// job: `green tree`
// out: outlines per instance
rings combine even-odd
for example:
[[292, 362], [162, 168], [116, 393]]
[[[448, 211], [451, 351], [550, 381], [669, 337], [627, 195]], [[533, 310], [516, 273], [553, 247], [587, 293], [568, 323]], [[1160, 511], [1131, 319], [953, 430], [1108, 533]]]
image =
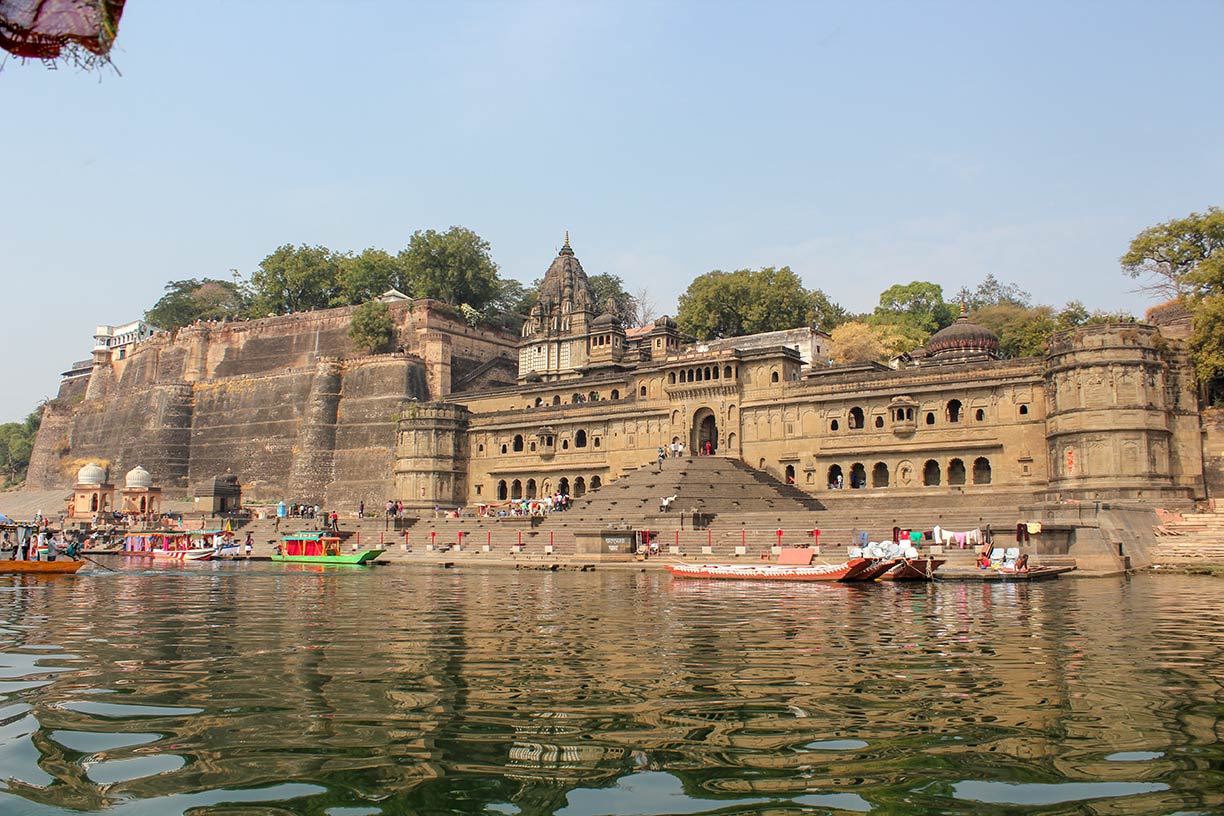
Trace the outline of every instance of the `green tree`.
[[329, 307], [340, 294], [339, 277], [339, 256], [323, 246], [294, 246], [286, 244], [280, 247], [261, 262], [257, 271], [252, 275], [253, 303], [252, 312], [256, 317], [270, 314], [281, 314]]
[[376, 300], [370, 300], [354, 309], [348, 333], [349, 337], [359, 349], [374, 353], [389, 350], [393, 337], [394, 324], [386, 304]]
[[957, 309], [944, 301], [942, 287], [934, 283], [923, 281], [915, 281], [908, 284], [897, 284], [881, 293], [879, 303], [873, 314], [873, 323], [878, 325], [903, 323], [930, 334], [951, 324], [956, 317]]
[[481, 311], [499, 296], [498, 267], [491, 258], [489, 243], [468, 228], [453, 226], [444, 233], [433, 230], [418, 231], [412, 235], [407, 248], [399, 253], [398, 259], [408, 277], [415, 297], [433, 298], [455, 306], [466, 304]]
[[1127, 252], [1120, 259], [1123, 270], [1133, 278], [1147, 278], [1150, 282], [1144, 288], [1161, 296], [1172, 298], [1188, 295], [1205, 296], [1224, 293], [1224, 210], [1211, 206], [1206, 213], [1195, 213], [1145, 229], [1132, 240]]
[[588, 277], [589, 290], [592, 306], [597, 313], [602, 313], [611, 301], [614, 305], [613, 313], [626, 325], [631, 324], [636, 310], [635, 298], [626, 291], [623, 280], [618, 276], [610, 273], [603, 273]]
[[191, 279], [168, 282], [165, 287], [165, 294], [145, 314], [145, 320], [153, 326], [172, 331], [200, 320], [216, 320], [241, 317], [250, 306], [250, 296], [245, 287], [235, 281], [205, 278], [201, 280]]
[[1015, 284], [1005, 284], [1001, 282], [992, 274], [988, 274], [975, 289], [962, 288], [959, 294], [959, 298], [965, 305], [968, 310], [974, 312], [983, 308], [1005, 304], [1023, 307], [1031, 306], [1031, 295]]
[[390, 289], [394, 288], [408, 295], [412, 291], [400, 260], [381, 249], [368, 248], [358, 255], [346, 255], [338, 258], [338, 292], [333, 305], [356, 305], [374, 299]]
[[679, 298], [677, 322], [681, 329], [702, 340], [738, 336], [773, 330], [789, 329], [806, 325], [811, 302], [810, 294], [789, 267], [768, 267], [756, 271], [744, 269], [729, 273], [718, 270], [699, 276]]
[[820, 289], [814, 289], [809, 294], [809, 303], [807, 319], [807, 324], [827, 332], [846, 322], [851, 318], [847, 310], [832, 300]]
[[23, 421], [0, 424], [0, 465], [3, 469], [4, 477], [2, 484], [6, 486], [19, 483], [25, 479], [35, 440], [41, 421], [42, 407], [27, 415]]

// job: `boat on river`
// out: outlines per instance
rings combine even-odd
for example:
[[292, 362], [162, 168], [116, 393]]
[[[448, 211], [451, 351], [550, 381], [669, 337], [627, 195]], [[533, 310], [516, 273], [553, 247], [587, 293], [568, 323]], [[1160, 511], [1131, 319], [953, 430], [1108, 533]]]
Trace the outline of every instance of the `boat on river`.
[[322, 531], [296, 533], [284, 536], [276, 552], [270, 557], [274, 561], [297, 563], [343, 565], [367, 565], [373, 563], [386, 549], [368, 549], [346, 554], [341, 551], [341, 538]]
[[935, 571], [945, 563], [945, 559], [940, 559], [928, 556], [917, 558], [905, 558], [901, 559], [889, 569], [879, 576], [880, 580], [903, 581], [928, 581], [933, 580]]
[[665, 566], [674, 578], [687, 579], [711, 579], [753, 581], [848, 581], [863, 580], [859, 576], [875, 568], [878, 562], [868, 559], [860, 558], [837, 564], [812, 565], [752, 564], [669, 564]]
[[667, 564], [667, 568], [674, 578], [768, 581], [866, 581], [874, 579], [880, 572], [889, 568], [894, 562], [877, 559], [854, 557], [843, 563], [812, 565], [815, 550], [805, 547], [783, 547], [776, 564]]
[[84, 562], [65, 558], [52, 561], [0, 560], [0, 574], [73, 574], [82, 567]]
[[232, 533], [224, 530], [163, 530], [159, 531], [130, 532], [125, 538], [124, 554], [128, 555], [180, 561], [207, 561], [217, 556], [238, 555], [239, 548], [232, 540]]

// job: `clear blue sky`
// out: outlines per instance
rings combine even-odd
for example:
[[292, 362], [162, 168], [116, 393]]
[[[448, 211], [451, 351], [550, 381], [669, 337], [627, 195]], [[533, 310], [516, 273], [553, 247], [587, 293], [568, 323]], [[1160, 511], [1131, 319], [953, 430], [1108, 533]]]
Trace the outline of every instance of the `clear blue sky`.
[[1219, 105], [1224, 7], [1220, 2], [1125, 3], [435, 2], [268, 0], [189, 3], [130, 0], [119, 31], [114, 73], [90, 74], [9, 60], [0, 73], [0, 154], [5, 158], [0, 206], [0, 261], [5, 297], [0, 421], [19, 418], [57, 390], [58, 372], [89, 353], [94, 325], [131, 321], [158, 299], [167, 280], [251, 272], [280, 243], [320, 243], [336, 249], [402, 248], [413, 230], [463, 224], [489, 240], [503, 274], [528, 283], [545, 271], [566, 229], [588, 273], [615, 272], [634, 290], [645, 285], [665, 313], [694, 277], [710, 270], [785, 264], [851, 310], [868, 310], [891, 283], [932, 279], [950, 295], [992, 273], [1055, 305], [1077, 298], [1092, 308], [1141, 312], [1149, 304], [1117, 267], [1129, 240], [1143, 227], [1224, 202], [1224, 106]]

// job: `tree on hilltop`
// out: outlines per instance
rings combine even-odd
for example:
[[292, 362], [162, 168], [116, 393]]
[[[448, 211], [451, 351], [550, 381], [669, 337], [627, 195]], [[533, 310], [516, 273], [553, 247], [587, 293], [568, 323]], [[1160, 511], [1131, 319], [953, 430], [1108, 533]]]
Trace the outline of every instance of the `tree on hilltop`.
[[165, 285], [165, 293], [144, 315], [145, 321], [158, 328], [173, 331], [199, 320], [219, 320], [241, 317], [250, 306], [250, 294], [245, 287], [235, 281], [206, 278], [172, 281]]
[[399, 253], [398, 260], [410, 281], [413, 297], [437, 299], [453, 306], [466, 304], [479, 311], [492, 303], [499, 295], [498, 267], [491, 257], [489, 243], [471, 230], [463, 227], [453, 226], [443, 233], [433, 230], [416, 231], [411, 237], [408, 247]]
[[253, 293], [252, 315], [258, 317], [272, 314], [276, 315], [329, 307], [340, 294], [339, 275], [340, 256], [323, 246], [294, 246], [287, 244], [279, 247], [262, 261], [250, 280]]
[[383, 250], [370, 247], [358, 255], [347, 254], [338, 258], [338, 294], [333, 300], [333, 305], [357, 305], [374, 299], [393, 288], [407, 295], [411, 295], [411, 288], [406, 271], [398, 258]]
[[348, 332], [349, 337], [357, 348], [372, 353], [383, 352], [390, 348], [393, 337], [394, 325], [387, 304], [377, 300], [370, 300], [357, 307], [353, 313]]
[[1132, 240], [1127, 252], [1120, 259], [1123, 270], [1133, 278], [1147, 277], [1151, 282], [1143, 288], [1167, 299], [1190, 295], [1199, 297], [1224, 294], [1224, 210], [1211, 206], [1206, 213], [1195, 213], [1145, 229]]

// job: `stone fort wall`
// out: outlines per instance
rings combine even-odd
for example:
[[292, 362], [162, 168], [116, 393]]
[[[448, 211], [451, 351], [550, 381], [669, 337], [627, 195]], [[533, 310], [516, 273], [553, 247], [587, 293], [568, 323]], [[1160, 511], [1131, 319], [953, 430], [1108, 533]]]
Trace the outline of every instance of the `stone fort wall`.
[[421, 301], [391, 304], [396, 352], [372, 356], [357, 351], [348, 337], [352, 307], [229, 323], [201, 323], [142, 342], [121, 360], [98, 354], [90, 377], [64, 381], [58, 398], [47, 406], [32, 458], [29, 485], [42, 488], [67, 487], [80, 465], [92, 460], [108, 468], [114, 480], [136, 465], [144, 466], [169, 494], [185, 495], [197, 484], [227, 471], [237, 475], [250, 499], [335, 503], [380, 502], [391, 496], [395, 424], [405, 404], [441, 397], [456, 389], [499, 386], [513, 381], [514, 336], [474, 329], [440, 303]]

